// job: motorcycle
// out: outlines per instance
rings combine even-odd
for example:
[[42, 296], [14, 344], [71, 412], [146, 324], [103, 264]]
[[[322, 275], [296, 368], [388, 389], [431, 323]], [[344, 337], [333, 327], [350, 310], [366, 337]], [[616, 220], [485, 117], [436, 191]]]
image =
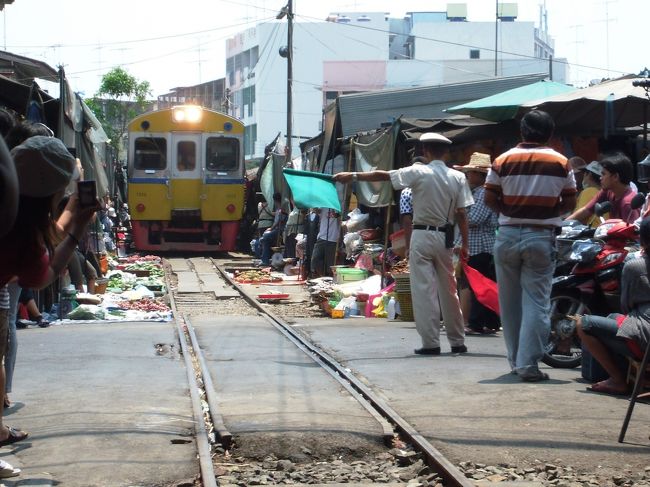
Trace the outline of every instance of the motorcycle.
[[[602, 223], [596, 228], [591, 239], [577, 239], [571, 245], [571, 251], [568, 261], [574, 264], [568, 275], [556, 275], [553, 280], [551, 299], [551, 331], [542, 361], [549, 366], [557, 368], [575, 368], [581, 364], [582, 352], [581, 344], [575, 329], [575, 316], [586, 314], [606, 315], [620, 310], [620, 293], [619, 288], [622, 269], [627, 259], [635, 257], [639, 249], [638, 240], [638, 229], [634, 224], [618, 219], [602, 220], [602, 215], [611, 210], [611, 204], [607, 202], [596, 206], [596, 213], [601, 219]], [[632, 208], [639, 208], [644, 204], [645, 196], [639, 192], [632, 201]]]

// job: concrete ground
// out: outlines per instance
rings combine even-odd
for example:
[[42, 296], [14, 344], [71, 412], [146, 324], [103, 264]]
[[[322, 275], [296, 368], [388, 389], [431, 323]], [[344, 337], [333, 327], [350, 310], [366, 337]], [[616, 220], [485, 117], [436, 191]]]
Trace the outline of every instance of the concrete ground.
[[180, 480], [191, 479], [198, 474], [191, 405], [184, 362], [178, 357], [174, 323], [87, 323], [56, 325], [46, 329], [32, 328], [18, 331], [19, 348], [13, 390], [10, 397], [14, 405], [5, 412], [4, 423], [29, 431], [30, 437], [25, 441], [0, 449], [0, 457], [24, 470], [20, 477], [2, 480], [7, 486], [34, 485], [96, 486], [173, 485]]
[[239, 455], [263, 458], [270, 454], [296, 461], [307, 460], [309, 455], [320, 457], [347, 451], [374, 453], [382, 450], [382, 430], [378, 422], [327, 373], [309, 357], [292, 344], [261, 316], [235, 316], [214, 318], [202, 316], [191, 318], [217, 392], [220, 411], [229, 430], [235, 436]]
[[467, 336], [468, 354], [452, 355], [443, 333], [441, 356], [414, 356], [413, 349], [421, 345], [413, 322], [353, 318], [296, 320], [296, 326], [374, 386], [401, 416], [414, 426], [453, 462], [470, 461], [496, 465], [506, 463], [524, 466], [538, 461], [551, 463], [559, 461], [576, 469], [594, 473], [605, 470], [638, 472], [650, 465], [650, 405], [637, 404], [624, 444], [618, 444], [617, 438], [628, 404], [627, 398], [588, 393], [579, 369], [552, 369], [542, 364], [541, 368], [551, 376], [551, 381], [539, 383], [522, 383], [517, 376], [509, 373], [502, 336]]

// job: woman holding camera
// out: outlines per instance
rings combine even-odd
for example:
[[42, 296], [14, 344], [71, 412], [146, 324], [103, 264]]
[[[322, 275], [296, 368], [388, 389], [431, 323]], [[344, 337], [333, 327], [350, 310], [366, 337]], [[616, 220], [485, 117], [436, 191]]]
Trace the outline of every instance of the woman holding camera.
[[[98, 208], [98, 204], [83, 208], [79, 206], [77, 195], [73, 195], [60, 218], [55, 222], [52, 216], [68, 185], [75, 178], [77, 162], [59, 139], [45, 136], [35, 136], [29, 138], [12, 150], [19, 186], [19, 201], [16, 221], [13, 227], [0, 241], [0, 287], [16, 280], [20, 286], [37, 289], [43, 288], [55, 280], [65, 267], [72, 255], [80, 237]], [[4, 426], [1, 421], [5, 402], [0, 400], [0, 446], [7, 445], [27, 438], [27, 433]], [[0, 360], [4, 359], [7, 346], [8, 316], [0, 324]], [[0, 366], [0, 390], [5, 390], [5, 368]]]

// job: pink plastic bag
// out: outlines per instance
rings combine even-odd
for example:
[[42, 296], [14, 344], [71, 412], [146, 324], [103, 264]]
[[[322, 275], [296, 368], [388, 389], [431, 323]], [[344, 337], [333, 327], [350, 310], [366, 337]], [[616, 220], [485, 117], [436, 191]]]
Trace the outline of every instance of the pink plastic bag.
[[389, 285], [376, 294], [369, 296], [367, 302], [366, 301], [365, 315], [368, 319], [375, 316], [371, 312], [377, 307], [373, 305], [374, 298], [380, 297], [387, 293], [392, 292], [395, 286], [395, 281]]

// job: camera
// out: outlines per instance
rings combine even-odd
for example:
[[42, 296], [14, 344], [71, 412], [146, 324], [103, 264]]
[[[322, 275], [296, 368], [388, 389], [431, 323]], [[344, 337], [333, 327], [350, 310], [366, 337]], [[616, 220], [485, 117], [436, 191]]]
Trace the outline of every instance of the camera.
[[96, 187], [96, 182], [93, 180], [86, 181], [79, 181], [77, 184], [78, 189], [79, 205], [84, 208], [91, 207], [96, 205], [97, 196]]

